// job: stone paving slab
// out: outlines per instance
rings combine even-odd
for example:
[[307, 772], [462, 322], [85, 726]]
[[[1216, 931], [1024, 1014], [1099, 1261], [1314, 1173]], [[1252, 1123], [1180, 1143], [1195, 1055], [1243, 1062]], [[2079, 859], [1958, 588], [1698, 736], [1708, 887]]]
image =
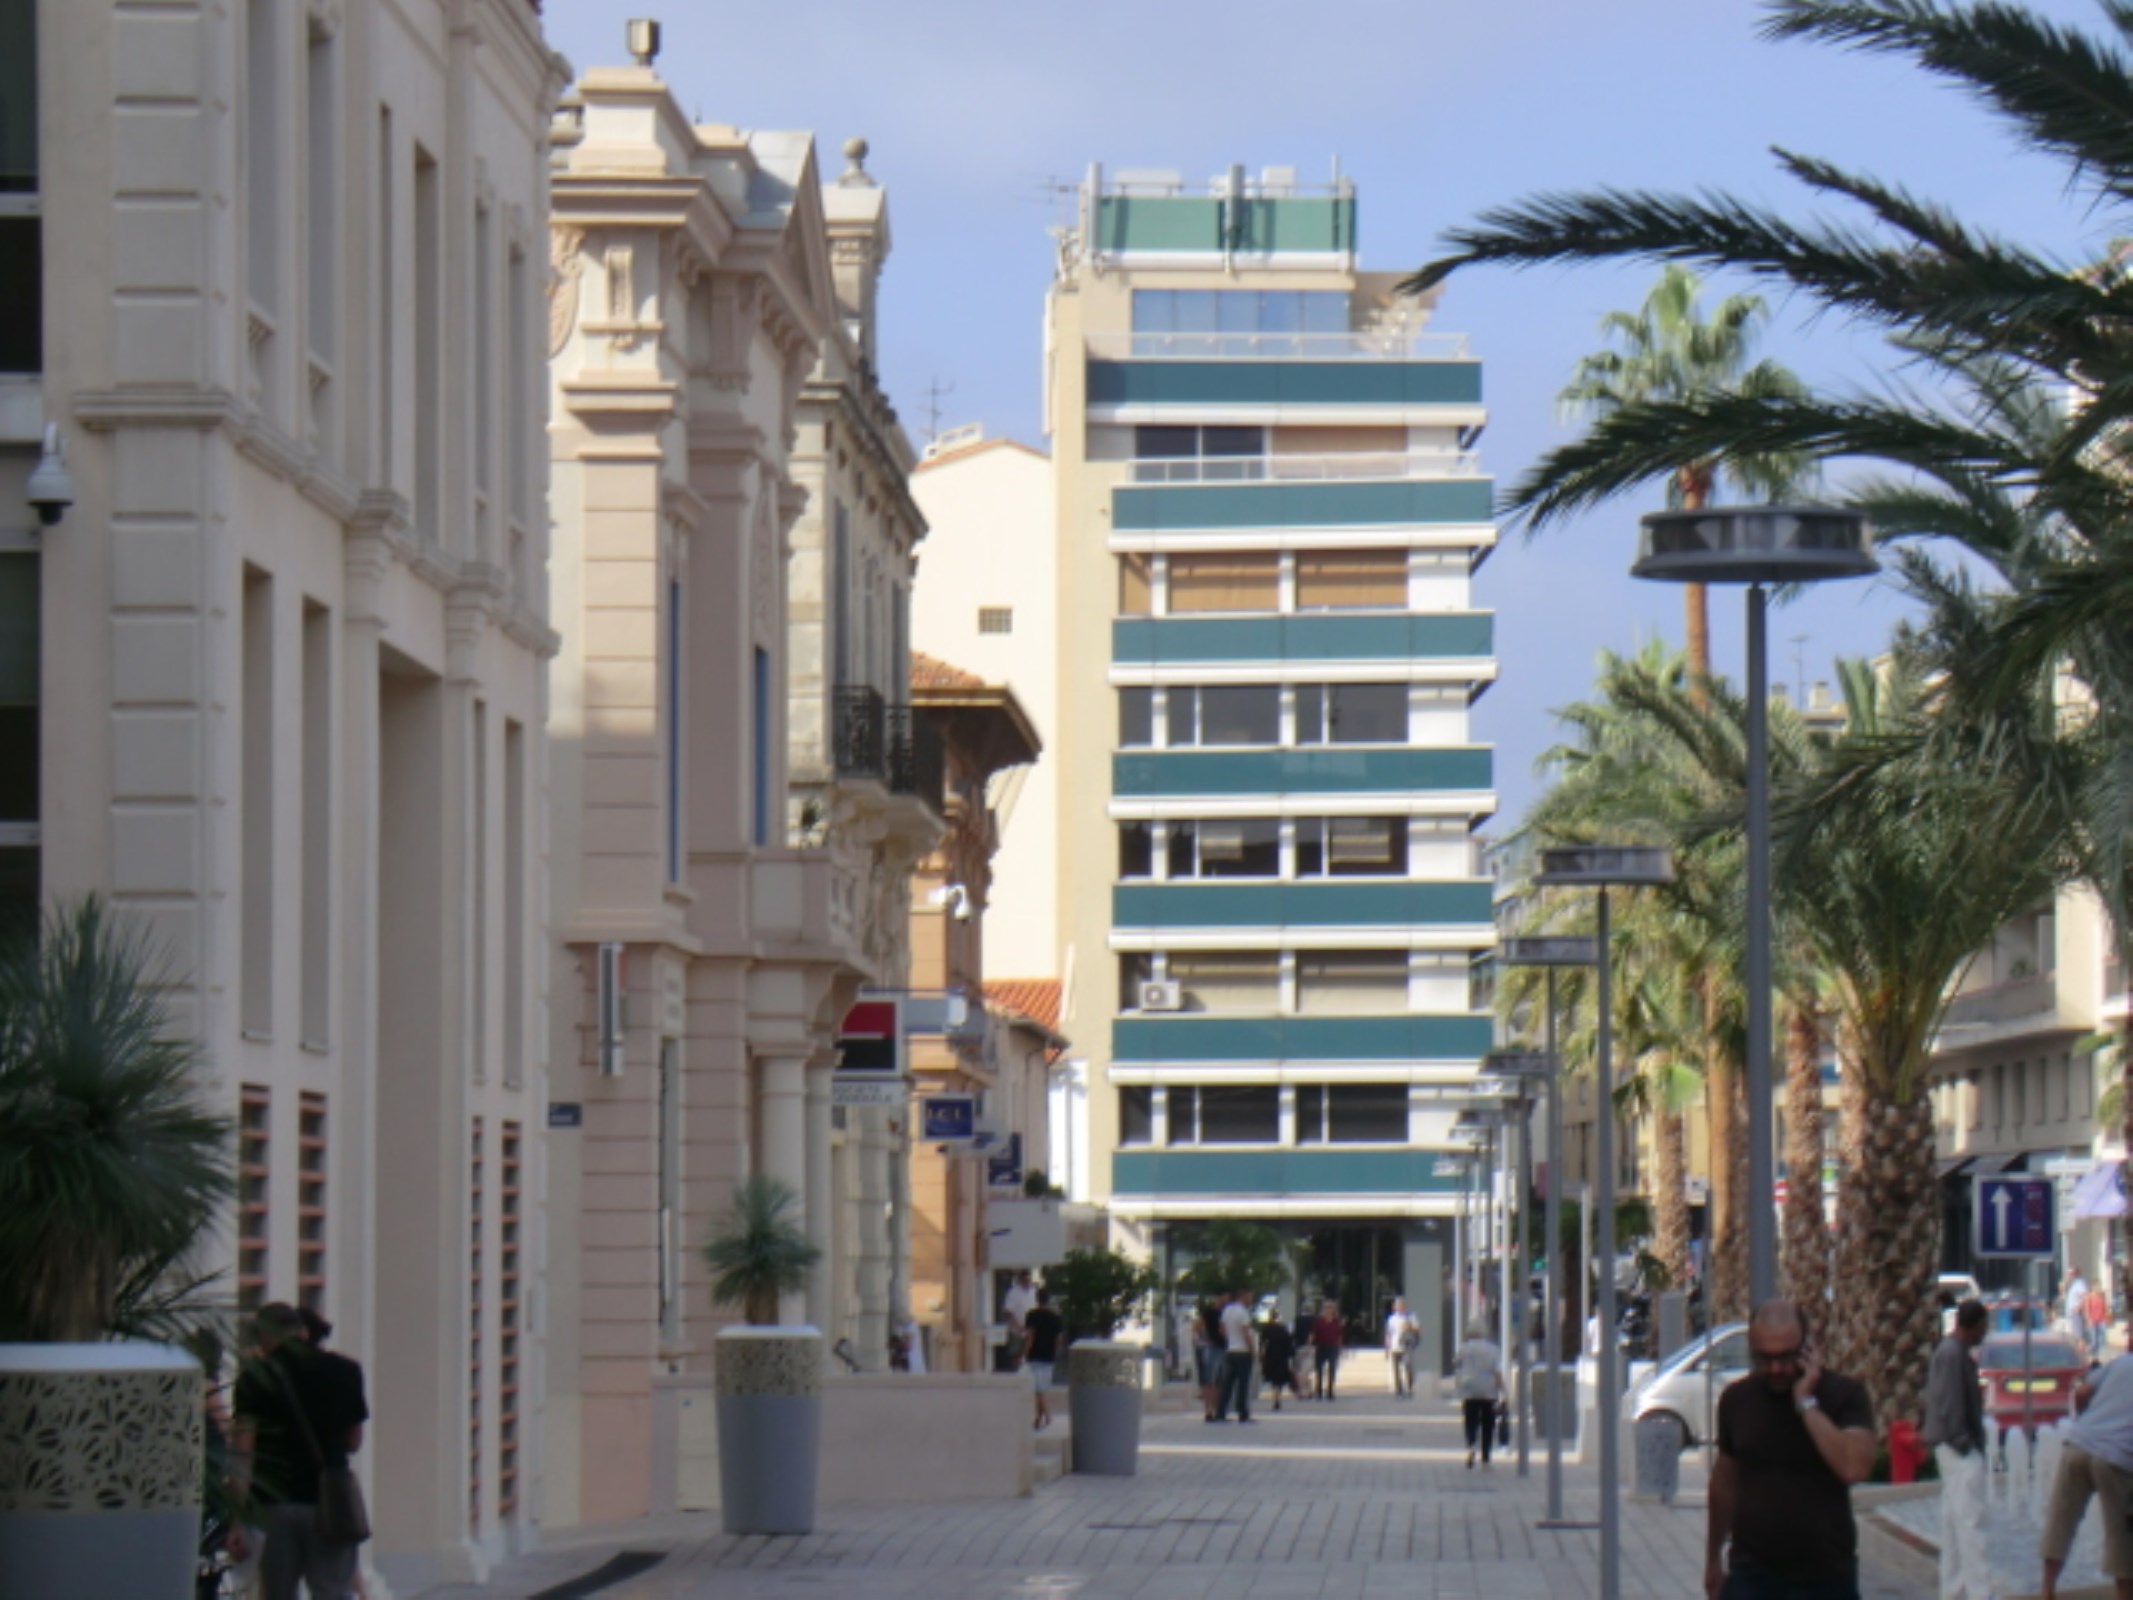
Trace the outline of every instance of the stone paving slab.
[[[1206, 1595], [1241, 1600], [1589, 1600], [1597, 1594], [1597, 1531], [1538, 1529], [1545, 1507], [1544, 1457], [1536, 1450], [1527, 1480], [1508, 1462], [1468, 1471], [1452, 1406], [1365, 1392], [1260, 1414], [1252, 1427], [1206, 1425], [1193, 1410], [1146, 1417], [1140, 1475], [1129, 1480], [1070, 1476], [1022, 1500], [944, 1506], [824, 1510], [814, 1534], [800, 1538], [733, 1538], [710, 1516], [668, 1518], [582, 1534], [560, 1547], [507, 1564], [488, 1585], [431, 1589], [427, 1600], [520, 1600], [595, 1568], [617, 1549], [666, 1549], [660, 1567], [602, 1592], [603, 1600], [765, 1600], [860, 1594], [875, 1600], [1178, 1600]], [[1671, 1507], [1624, 1501], [1623, 1600], [1700, 1600], [1704, 1520], [1700, 1456], [1683, 1459], [1684, 1496]], [[1891, 1540], [1868, 1540], [1868, 1600], [1907, 1600], [1932, 1593], [1930, 1567]], [[1566, 1513], [1578, 1521], [1597, 1517], [1596, 1472], [1565, 1464]]]

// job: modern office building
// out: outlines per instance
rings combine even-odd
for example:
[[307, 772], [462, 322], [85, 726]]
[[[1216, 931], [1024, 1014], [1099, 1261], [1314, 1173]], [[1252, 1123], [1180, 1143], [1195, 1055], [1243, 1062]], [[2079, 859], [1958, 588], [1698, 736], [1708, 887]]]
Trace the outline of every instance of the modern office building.
[[1062, 247], [1047, 320], [1047, 398], [1057, 489], [1060, 725], [1056, 733], [1064, 1029], [1088, 1058], [1095, 1188], [1122, 1240], [1172, 1265], [1191, 1251], [1194, 1226], [1221, 1217], [1264, 1219], [1311, 1244], [1310, 1292], [1334, 1292], [1359, 1328], [1403, 1292], [1442, 1340], [1454, 1182], [1441, 1160], [1449, 1117], [1431, 1097], [1470, 1078], [1491, 1041], [1491, 1019], [1472, 994], [1470, 966], [1493, 942], [1491, 898], [1471, 832], [1493, 810], [1491, 751], [1472, 742], [1468, 708], [1495, 676], [1490, 616], [1472, 604], [1471, 577], [1494, 543], [1491, 489], [1471, 450], [1484, 421], [1480, 366], [1461, 337], [1427, 330], [1435, 300], [1401, 297], [1396, 275], [1358, 270], [1356, 196], [1346, 180], [1310, 187], [1281, 169], [1189, 186], [1173, 174], [1090, 172]]

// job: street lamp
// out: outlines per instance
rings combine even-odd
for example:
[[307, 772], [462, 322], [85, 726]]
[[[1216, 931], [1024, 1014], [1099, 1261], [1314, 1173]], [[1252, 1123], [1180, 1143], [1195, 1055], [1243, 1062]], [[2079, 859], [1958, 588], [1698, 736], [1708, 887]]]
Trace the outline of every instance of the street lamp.
[[1599, 1600], [1620, 1600], [1619, 1351], [1614, 1332], [1616, 1319], [1614, 1202], [1615, 1198], [1609, 888], [1660, 886], [1673, 880], [1669, 852], [1654, 847], [1589, 845], [1544, 849], [1534, 883], [1541, 887], [1596, 888], [1597, 1050], [1595, 1133], [1598, 1195], [1595, 1208], [1596, 1256], [1600, 1265], [1598, 1314], [1600, 1332], [1596, 1391], [1599, 1404], [1601, 1560]]
[[[1500, 1097], [1485, 1107], [1470, 1110], [1462, 1115], [1461, 1122], [1481, 1130], [1489, 1145], [1488, 1178], [1490, 1197], [1497, 1204], [1485, 1211], [1486, 1237], [1498, 1264], [1498, 1313], [1499, 1347], [1505, 1356], [1509, 1356], [1511, 1306], [1509, 1200], [1510, 1186], [1506, 1179], [1509, 1165], [1508, 1141], [1518, 1106], [1516, 1087], [1508, 1084], [1485, 1085]], [[1481, 1301], [1486, 1315], [1486, 1297]]]
[[1488, 1053], [1483, 1060], [1485, 1074], [1517, 1085], [1519, 1122], [1519, 1169], [1518, 1186], [1520, 1233], [1518, 1254], [1520, 1318], [1517, 1341], [1517, 1448], [1518, 1476], [1529, 1476], [1528, 1409], [1530, 1404], [1531, 1344], [1526, 1325], [1526, 1279], [1533, 1253], [1533, 1233], [1530, 1199], [1532, 1191], [1532, 1105], [1541, 1085], [1553, 1074], [1552, 1057], [1540, 1052], [1499, 1050]]
[[1745, 988], [1747, 1001], [1748, 1273], [1751, 1306], [1775, 1296], [1777, 1261], [1773, 1121], [1766, 587], [1769, 583], [1796, 584], [1870, 576], [1879, 570], [1865, 517], [1836, 508], [1760, 506], [1654, 513], [1641, 519], [1640, 551], [1631, 571], [1635, 577], [1689, 583], [1747, 585], [1746, 918]]
[[1550, 1400], [1550, 1437], [1548, 1443], [1548, 1494], [1546, 1526], [1564, 1523], [1561, 1450], [1564, 1424], [1562, 1387], [1561, 1308], [1564, 1291], [1561, 1270], [1561, 1206], [1563, 1175], [1564, 1120], [1557, 1044], [1556, 973], [1563, 967], [1592, 967], [1598, 964], [1598, 942], [1589, 936], [1516, 936], [1499, 941], [1498, 959], [1506, 968], [1529, 967], [1546, 971], [1545, 1053], [1554, 1074], [1549, 1091], [1546, 1134], [1549, 1157], [1549, 1177], [1544, 1228], [1547, 1247], [1542, 1354], [1548, 1376]]

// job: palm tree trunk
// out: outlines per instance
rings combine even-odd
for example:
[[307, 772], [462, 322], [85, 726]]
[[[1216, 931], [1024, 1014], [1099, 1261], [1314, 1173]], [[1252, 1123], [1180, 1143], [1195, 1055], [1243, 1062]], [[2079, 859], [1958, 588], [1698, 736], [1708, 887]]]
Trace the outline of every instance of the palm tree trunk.
[[1673, 1288], [1686, 1289], [1690, 1269], [1689, 1224], [1686, 1190], [1684, 1113], [1661, 1103], [1656, 1109], [1655, 1192], [1654, 1196], [1655, 1252]]
[[1836, 1267], [1839, 1296], [1828, 1364], [1862, 1381], [1871, 1394], [1878, 1426], [1884, 1430], [1896, 1419], [1920, 1419], [1924, 1376], [1938, 1330], [1932, 1287], [1939, 1259], [1939, 1202], [1930, 1101], [1919, 1095], [1907, 1103], [1863, 1091], [1847, 1099], [1847, 1123], [1856, 1125], [1840, 1191], [1840, 1223]]
[[[2121, 1134], [2124, 1149], [2133, 1157], [2133, 1008], [2129, 1008], [2119, 1041], [2121, 1107], [2124, 1123]], [[2122, 1255], [2115, 1264], [2120, 1281], [2117, 1285], [2119, 1304], [2128, 1308], [2129, 1337], [2133, 1337], [2133, 1265]], [[2122, 947], [2120, 953], [2120, 973], [2133, 973], [2133, 965], [2128, 964], [2133, 953]]]
[[1794, 999], [1788, 1008], [1787, 1043], [1787, 1196], [1784, 1211], [1784, 1279], [1786, 1296], [1813, 1309], [1824, 1307], [1829, 1280], [1829, 1238], [1825, 1222], [1822, 1177], [1824, 1128], [1820, 1058], [1822, 1040], [1819, 1019], [1811, 999]]
[[1708, 1111], [1710, 1216], [1707, 1243], [1707, 1299], [1714, 1322], [1742, 1319], [1746, 1312], [1745, 1218], [1736, 1153], [1745, 1157], [1745, 1142], [1740, 1124], [1740, 1072], [1722, 1043], [1713, 1038], [1707, 1044], [1706, 1078]]

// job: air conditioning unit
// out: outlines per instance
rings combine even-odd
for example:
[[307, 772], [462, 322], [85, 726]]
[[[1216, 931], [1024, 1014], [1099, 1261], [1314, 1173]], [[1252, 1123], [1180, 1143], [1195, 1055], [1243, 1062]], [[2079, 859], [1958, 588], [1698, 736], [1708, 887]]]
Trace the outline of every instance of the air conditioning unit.
[[1138, 1005], [1140, 1010], [1151, 1012], [1174, 1012], [1183, 1008], [1183, 995], [1181, 983], [1170, 980], [1145, 980], [1138, 985]]

